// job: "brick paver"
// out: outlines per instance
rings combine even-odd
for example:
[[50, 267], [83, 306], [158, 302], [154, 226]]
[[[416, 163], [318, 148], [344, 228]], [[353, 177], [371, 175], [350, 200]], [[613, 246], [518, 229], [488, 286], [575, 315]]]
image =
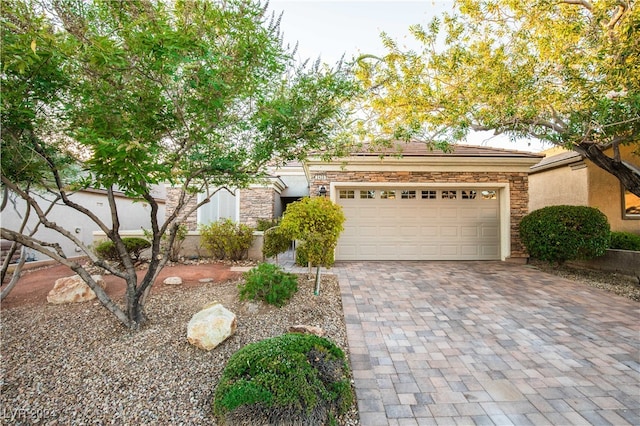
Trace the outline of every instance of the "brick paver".
[[544, 273], [528, 266], [497, 262], [351, 262], [336, 264], [333, 270], [339, 277], [361, 422], [365, 426], [447, 424], [528, 425], [561, 424], [640, 425], [640, 303]]

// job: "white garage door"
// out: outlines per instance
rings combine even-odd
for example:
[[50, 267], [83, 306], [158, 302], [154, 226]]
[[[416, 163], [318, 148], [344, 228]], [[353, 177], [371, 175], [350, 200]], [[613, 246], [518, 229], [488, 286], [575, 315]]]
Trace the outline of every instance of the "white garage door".
[[346, 188], [337, 188], [337, 201], [343, 208], [346, 220], [336, 251], [336, 259], [341, 260], [500, 260], [500, 238], [498, 190], [468, 187], [462, 188]]

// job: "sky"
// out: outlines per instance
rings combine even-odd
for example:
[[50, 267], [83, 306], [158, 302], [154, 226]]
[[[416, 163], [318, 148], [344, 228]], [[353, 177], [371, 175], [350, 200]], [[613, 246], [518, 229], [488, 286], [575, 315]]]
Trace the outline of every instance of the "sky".
[[[298, 42], [297, 58], [303, 60], [308, 58], [315, 61], [319, 56], [324, 63], [336, 64], [344, 54], [345, 60], [364, 53], [373, 54], [385, 54], [379, 35], [383, 30], [403, 47], [419, 47], [408, 32], [409, 25], [418, 24], [427, 25], [433, 17], [453, 9], [453, 0], [270, 0], [268, 8], [278, 15], [282, 12], [281, 28], [285, 42], [293, 46]], [[470, 136], [466, 143], [470, 144], [537, 152], [548, 147], [535, 140], [512, 142], [503, 136], [495, 136], [490, 132], [479, 132]]]

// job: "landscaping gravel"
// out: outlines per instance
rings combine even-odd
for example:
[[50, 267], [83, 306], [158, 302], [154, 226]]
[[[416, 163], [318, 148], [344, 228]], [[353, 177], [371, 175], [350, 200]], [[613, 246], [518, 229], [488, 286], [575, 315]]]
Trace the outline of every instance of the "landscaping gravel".
[[530, 264], [534, 267], [543, 271], [549, 273], [576, 281], [592, 287], [603, 289], [610, 292], [636, 301], [640, 301], [640, 278], [612, 272], [585, 269], [571, 266], [565, 264], [561, 265], [554, 265], [538, 260], [531, 260]]
[[[130, 332], [121, 327], [111, 315], [96, 302], [67, 305], [27, 305], [2, 310], [2, 362], [0, 399], [2, 424], [22, 425], [33, 424], [56, 425], [114, 424], [121, 425], [215, 425], [210, 406], [215, 387], [230, 356], [246, 344], [285, 333], [292, 325], [303, 324], [321, 327], [330, 339], [348, 353], [339, 286], [335, 276], [324, 275], [320, 296], [313, 296], [313, 282], [300, 275], [299, 292], [283, 308], [238, 301], [238, 282], [204, 283], [200, 287], [183, 288], [176, 286], [151, 297], [147, 309], [151, 322], [139, 332]], [[209, 352], [191, 346], [186, 340], [186, 327], [191, 316], [211, 301], [218, 301], [237, 315], [238, 326], [236, 334]], [[354, 425], [359, 422], [355, 402], [349, 413], [339, 422], [343, 425]]]

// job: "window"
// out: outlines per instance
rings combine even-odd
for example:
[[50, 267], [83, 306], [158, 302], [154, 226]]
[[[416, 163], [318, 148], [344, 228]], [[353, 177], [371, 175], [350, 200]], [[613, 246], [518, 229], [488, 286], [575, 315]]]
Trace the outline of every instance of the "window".
[[496, 199], [497, 197], [496, 191], [494, 190], [485, 190], [481, 192], [482, 198], [484, 200], [489, 200]]
[[401, 192], [401, 199], [415, 199], [416, 197], [416, 191], [414, 190], [404, 190], [402, 191]]
[[623, 194], [622, 200], [623, 206], [623, 219], [640, 219], [640, 197], [639, 197], [624, 188], [622, 192]]
[[421, 198], [424, 199], [436, 199], [436, 191], [434, 190], [424, 190], [422, 191], [421, 192]]
[[355, 197], [355, 191], [353, 190], [340, 190], [339, 193], [339, 198], [342, 199], [354, 199]]
[[453, 190], [443, 190], [441, 194], [441, 198], [444, 199], [456, 199], [457, 197], [457, 191]]
[[380, 192], [380, 198], [383, 199], [395, 199], [396, 195], [395, 194], [395, 190], [387, 191], [383, 190], [381, 191]]
[[461, 193], [462, 199], [475, 199], [477, 195], [477, 192], [474, 190], [462, 190]]
[[362, 191], [361, 189], [360, 194], [360, 199], [374, 199], [375, 197], [375, 190], [366, 190]]

